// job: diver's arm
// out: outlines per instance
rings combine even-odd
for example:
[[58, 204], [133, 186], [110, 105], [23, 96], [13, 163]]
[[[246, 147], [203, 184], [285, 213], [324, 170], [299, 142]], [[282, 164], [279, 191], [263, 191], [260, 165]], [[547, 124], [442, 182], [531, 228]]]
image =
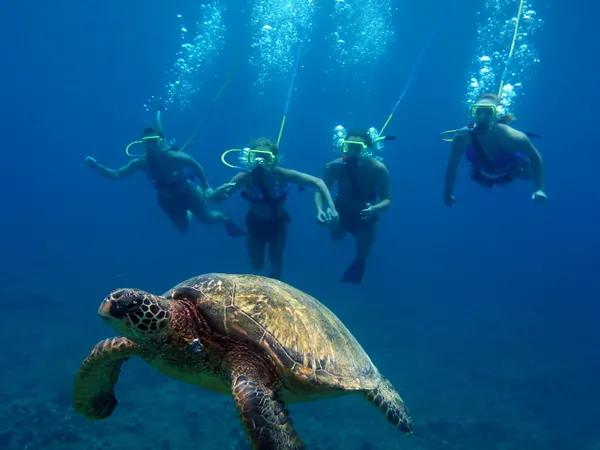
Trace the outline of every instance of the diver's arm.
[[206, 195], [207, 200], [213, 203], [220, 203], [244, 185], [244, 181], [249, 174], [246, 172], [240, 172], [233, 177], [230, 181], [216, 188]]
[[324, 197], [325, 201], [330, 209], [334, 212], [336, 209], [329, 190], [325, 182], [321, 179], [308, 174], [293, 170], [280, 168], [281, 172], [288, 181], [299, 185], [312, 186], [316, 187], [322, 198]]
[[[333, 169], [327, 164], [324, 171], [324, 177], [323, 181], [328, 190], [330, 197], [331, 195], [329, 190], [335, 182], [335, 178], [333, 173]], [[318, 212], [323, 211], [323, 197], [320, 190], [317, 190], [315, 194], [315, 204]]]
[[378, 182], [378, 194], [381, 201], [376, 204], [371, 206], [377, 213], [385, 211], [391, 206], [391, 200], [389, 194], [389, 171], [385, 165], [381, 164], [381, 167], [379, 167]]
[[526, 154], [530, 161], [531, 167], [531, 173], [535, 187], [536, 191], [544, 191], [544, 170], [542, 158], [540, 154], [531, 141], [526, 135], [523, 139], [523, 144], [521, 147], [524, 153]]
[[124, 178], [128, 176], [132, 175], [138, 171], [145, 169], [146, 165], [146, 160], [143, 158], [137, 158], [130, 161], [126, 164], [118, 169], [114, 169], [108, 168], [100, 164], [93, 160], [95, 164], [90, 166], [94, 168], [103, 175], [106, 179], [116, 180]]
[[459, 164], [465, 148], [466, 146], [464, 138], [464, 135], [458, 134], [453, 141], [448, 160], [446, 170], [445, 177], [444, 198], [451, 198], [453, 193], [453, 189]]

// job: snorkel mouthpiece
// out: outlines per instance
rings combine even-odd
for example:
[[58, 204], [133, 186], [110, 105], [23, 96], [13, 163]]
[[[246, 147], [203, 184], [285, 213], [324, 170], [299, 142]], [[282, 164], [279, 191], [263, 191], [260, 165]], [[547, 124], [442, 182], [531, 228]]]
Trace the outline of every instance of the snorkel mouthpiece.
[[253, 168], [259, 167], [263, 167], [267, 165], [266, 161], [264, 158], [260, 157], [255, 157], [251, 164], [250, 165], [255, 167]]

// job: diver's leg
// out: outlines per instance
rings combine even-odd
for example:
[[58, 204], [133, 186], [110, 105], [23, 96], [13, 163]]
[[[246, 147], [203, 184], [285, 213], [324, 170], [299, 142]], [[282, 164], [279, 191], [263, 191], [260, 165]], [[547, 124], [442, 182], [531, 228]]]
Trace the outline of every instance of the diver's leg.
[[190, 209], [196, 218], [203, 224], [208, 225], [219, 223], [224, 224], [226, 230], [229, 235], [233, 237], [243, 236], [246, 234], [240, 227], [236, 225], [230, 217], [219, 211], [210, 210], [204, 194], [200, 188], [194, 185], [190, 194]]
[[190, 219], [187, 210], [175, 199], [165, 196], [158, 196], [158, 202], [160, 207], [167, 215], [178, 231], [185, 232], [190, 228]]
[[246, 240], [247, 248], [251, 266], [254, 271], [257, 272], [261, 271], [264, 266], [266, 241], [265, 243], [262, 239], [258, 239], [250, 233], [247, 233]]
[[276, 279], [281, 279], [283, 260], [283, 253], [287, 240], [287, 223], [283, 222], [278, 228], [277, 235], [272, 238], [269, 245], [269, 256], [271, 269], [269, 277]]
[[213, 224], [217, 222], [225, 222], [230, 219], [224, 214], [218, 211], [211, 211], [205, 198], [204, 194], [201, 189], [196, 186], [191, 187], [189, 208], [196, 218], [206, 225]]
[[350, 266], [349, 266], [341, 280], [341, 281], [356, 284], [361, 284], [366, 268], [366, 260], [370, 253], [375, 237], [375, 224], [373, 223], [355, 232], [356, 248], [356, 257]]
[[261, 234], [261, 222], [251, 214], [248, 214], [246, 218], [246, 224], [248, 231], [246, 238], [246, 244], [249, 258], [252, 269], [256, 272], [261, 271], [264, 266], [265, 251], [266, 243]]
[[357, 258], [365, 259], [370, 256], [371, 250], [375, 240], [376, 232], [376, 228], [375, 223], [372, 223], [367, 226], [359, 230], [355, 233], [356, 245], [356, 254]]
[[341, 222], [341, 216], [339, 220], [335, 223], [330, 224], [329, 227], [329, 233], [330, 239], [334, 242], [339, 242], [345, 237], [346, 231]]

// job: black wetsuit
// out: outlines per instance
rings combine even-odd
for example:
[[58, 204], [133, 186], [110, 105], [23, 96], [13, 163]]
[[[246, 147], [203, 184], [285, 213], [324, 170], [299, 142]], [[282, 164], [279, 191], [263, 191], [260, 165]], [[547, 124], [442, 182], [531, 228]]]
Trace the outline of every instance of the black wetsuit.
[[362, 190], [358, 177], [358, 170], [357, 163], [352, 161], [345, 161], [344, 165], [350, 186], [350, 196], [346, 197], [338, 194], [335, 199], [335, 205], [339, 215], [340, 226], [351, 234], [373, 227], [379, 219], [376, 214], [367, 221], [361, 219], [361, 211], [367, 207], [367, 203], [374, 204], [377, 202], [377, 194], [365, 195]]
[[241, 194], [244, 199], [252, 203], [259, 204], [268, 204], [271, 210], [269, 219], [261, 218], [249, 211], [246, 217], [246, 224], [248, 233], [256, 240], [267, 243], [278, 237], [285, 232], [291, 219], [287, 211], [283, 215], [279, 215], [279, 206], [287, 199], [287, 186], [283, 189], [275, 189], [269, 190], [264, 182], [263, 174], [259, 171], [252, 173], [253, 185], [246, 188]]
[[[337, 195], [335, 201], [336, 208], [339, 214], [340, 226], [348, 232], [354, 235], [358, 232], [373, 228], [379, 219], [377, 214], [373, 216], [368, 220], [363, 220], [361, 216], [361, 211], [367, 208], [367, 203], [374, 204], [377, 202], [377, 194], [366, 195], [363, 191], [359, 180], [358, 171], [358, 165], [357, 161], [349, 160], [351, 161], [344, 161], [344, 167], [350, 186], [350, 196]], [[366, 265], [366, 258], [357, 255], [342, 277], [340, 281], [356, 284], [360, 284], [364, 276]]]
[[175, 206], [176, 204], [185, 209], [189, 209], [191, 197], [198, 185], [196, 177], [193, 170], [185, 168], [176, 168], [170, 173], [164, 173], [164, 169], [162, 168], [164, 156], [162, 154], [157, 156], [147, 155], [146, 159], [147, 163], [147, 173], [154, 187], [157, 191], [160, 197], [167, 197], [169, 202]]

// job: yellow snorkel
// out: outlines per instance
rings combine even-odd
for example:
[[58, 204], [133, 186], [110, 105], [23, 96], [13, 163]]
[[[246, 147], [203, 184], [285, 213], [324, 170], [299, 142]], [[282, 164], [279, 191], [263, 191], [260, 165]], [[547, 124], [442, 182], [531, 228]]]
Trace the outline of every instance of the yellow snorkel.
[[[499, 115], [499, 107], [491, 103], [476, 103], [471, 105], [470, 110], [470, 117], [474, 119], [484, 116], [486, 116], [493, 119], [497, 119]], [[460, 132], [471, 131], [475, 127], [467, 126], [458, 129], [450, 130], [445, 131], [440, 134], [440, 139], [446, 142], [452, 142], [456, 134]], [[452, 134], [452, 137], [444, 137], [449, 134]]]
[[[457, 133], [464, 130], [465, 128], [466, 127], [462, 127], [464, 128], [447, 130], [441, 133], [440, 134], [440, 139], [445, 142], [452, 142], [456, 133]], [[444, 137], [449, 134], [452, 134], [452, 137]]]
[[131, 157], [137, 158], [141, 158], [146, 156], [146, 153], [140, 154], [131, 154], [130, 150], [132, 146], [141, 144], [145, 144], [146, 141], [151, 140], [156, 140], [160, 141], [159, 144], [163, 142], [164, 140], [162, 136], [158, 135], [149, 135], [151, 136], [146, 136], [144, 137], [140, 140], [133, 141], [126, 146], [125, 151], [126, 154]]
[[[228, 167], [244, 171], [250, 171], [257, 167], [268, 167], [273, 165], [277, 162], [277, 157], [272, 151], [246, 148], [241, 149], [230, 149], [225, 151], [221, 156], [221, 160], [224, 165]], [[238, 159], [242, 165], [235, 165], [226, 161], [226, 155], [235, 152], [241, 153]]]
[[134, 154], [130, 152], [131, 148], [136, 145], [145, 144], [146, 141], [153, 140], [158, 140], [160, 146], [164, 141], [164, 133], [162, 123], [162, 107], [158, 107], [155, 118], [155, 127], [147, 127], [144, 132], [151, 131], [155, 133], [144, 136], [139, 140], [131, 141], [125, 148], [125, 152], [127, 156], [137, 158], [142, 158], [146, 156], [146, 151], [142, 154]]

